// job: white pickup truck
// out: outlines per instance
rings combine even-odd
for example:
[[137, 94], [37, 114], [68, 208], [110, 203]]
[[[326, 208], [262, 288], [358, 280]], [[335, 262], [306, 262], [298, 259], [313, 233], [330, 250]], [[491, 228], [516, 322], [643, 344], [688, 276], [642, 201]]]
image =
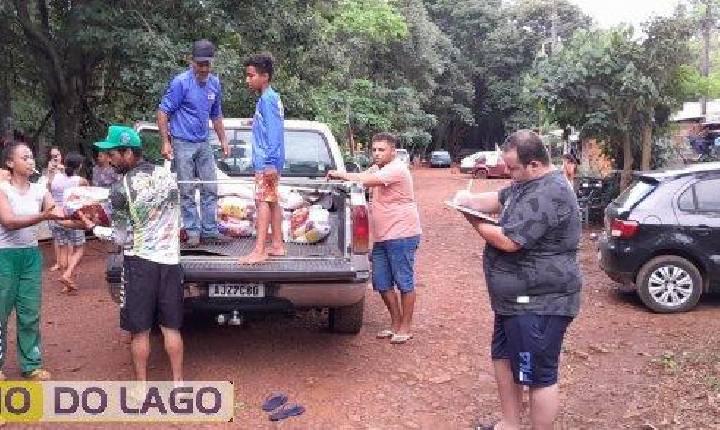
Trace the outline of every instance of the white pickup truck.
[[[184, 273], [185, 303], [190, 310], [213, 312], [219, 322], [241, 319], [246, 313], [314, 309], [329, 309], [329, 327], [337, 332], [358, 333], [362, 325], [365, 293], [370, 273], [368, 256], [369, 240], [368, 210], [364, 190], [360, 185], [326, 181], [325, 176], [329, 169], [345, 170], [340, 148], [326, 124], [311, 121], [285, 120], [286, 162], [279, 185], [296, 189], [307, 200], [329, 210], [331, 228], [329, 236], [315, 244], [286, 243], [287, 257], [273, 257], [265, 264], [245, 266], [237, 263], [238, 257], [250, 253], [256, 238], [239, 238], [227, 245], [201, 245], [196, 248], [181, 248], [181, 265]], [[217, 150], [219, 188], [233, 187], [232, 180], [249, 184], [253, 175], [251, 161], [251, 131], [248, 119], [225, 119], [224, 123], [231, 151], [230, 157], [221, 160], [216, 134], [212, 133], [211, 143]], [[119, 300], [122, 276], [122, 253], [109, 256], [106, 276], [113, 298]], [[159, 142], [157, 125], [150, 123], [137, 123], [136, 127], [149, 153], [156, 153]]]

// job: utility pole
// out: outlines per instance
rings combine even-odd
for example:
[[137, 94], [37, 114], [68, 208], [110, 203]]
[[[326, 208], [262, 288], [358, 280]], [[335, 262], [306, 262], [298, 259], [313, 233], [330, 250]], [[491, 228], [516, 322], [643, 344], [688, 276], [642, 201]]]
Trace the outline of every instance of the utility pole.
[[[702, 26], [703, 36], [703, 52], [701, 70], [701, 74], [704, 78], [708, 78], [709, 74], [709, 62], [710, 40], [711, 29], [713, 25], [712, 22], [712, 14], [711, 9], [713, 0], [706, 0], [705, 3], [706, 8]], [[707, 112], [707, 98], [704, 94], [701, 100], [701, 112], [704, 117]]]

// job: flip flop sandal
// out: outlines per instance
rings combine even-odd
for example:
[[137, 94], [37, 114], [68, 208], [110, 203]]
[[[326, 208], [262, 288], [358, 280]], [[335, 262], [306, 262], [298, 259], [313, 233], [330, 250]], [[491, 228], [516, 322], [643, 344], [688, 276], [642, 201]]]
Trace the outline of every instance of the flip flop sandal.
[[262, 406], [262, 410], [266, 412], [270, 412], [283, 405], [287, 402], [288, 396], [283, 393], [276, 392], [269, 395], [263, 403]]
[[391, 337], [390, 342], [392, 344], [403, 344], [412, 339], [413, 339], [413, 335], [411, 334], [395, 334]]
[[391, 330], [387, 329], [385, 330], [381, 330], [381, 331], [377, 333], [376, 338], [379, 339], [387, 339], [391, 338], [396, 334]]
[[294, 404], [287, 404], [283, 406], [275, 412], [270, 415], [269, 418], [272, 421], [277, 421], [285, 419], [289, 417], [302, 415], [305, 411], [304, 407], [298, 404], [292, 403]]
[[62, 276], [58, 279], [64, 286], [62, 291], [61, 292], [65, 294], [69, 294], [73, 292], [73, 291], [77, 291], [77, 286], [74, 281], [71, 280]]

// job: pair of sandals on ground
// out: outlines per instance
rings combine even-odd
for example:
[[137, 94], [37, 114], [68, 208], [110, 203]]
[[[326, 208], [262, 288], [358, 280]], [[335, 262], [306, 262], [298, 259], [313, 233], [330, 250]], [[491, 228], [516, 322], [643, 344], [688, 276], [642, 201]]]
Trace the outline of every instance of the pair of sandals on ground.
[[396, 333], [389, 329], [379, 331], [376, 336], [377, 339], [390, 339], [390, 344], [403, 344], [407, 342], [412, 339], [413, 339], [413, 335], [408, 333], [403, 334], [401, 333]]
[[276, 392], [269, 395], [263, 403], [262, 408], [263, 411], [270, 413], [269, 418], [272, 421], [279, 421], [293, 416], [297, 416], [301, 415], [305, 412], [305, 408], [301, 405], [297, 403], [287, 403], [289, 397], [285, 394], [280, 392]]

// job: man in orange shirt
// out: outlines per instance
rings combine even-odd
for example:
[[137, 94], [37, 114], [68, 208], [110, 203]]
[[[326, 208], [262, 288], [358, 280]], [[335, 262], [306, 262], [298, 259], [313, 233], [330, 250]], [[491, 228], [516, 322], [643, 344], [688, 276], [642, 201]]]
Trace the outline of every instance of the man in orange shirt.
[[[414, 288], [414, 270], [415, 254], [420, 242], [421, 230], [418, 211], [414, 196], [412, 177], [406, 164], [395, 158], [397, 139], [391, 133], [379, 133], [372, 137], [372, 149], [374, 165], [363, 173], [352, 173], [333, 171], [328, 172], [328, 178], [357, 182], [373, 189], [370, 207], [371, 222], [374, 241], [372, 253], [372, 277], [374, 289], [379, 292], [390, 313], [391, 319], [391, 328], [378, 332], [377, 337], [383, 339], [389, 338], [391, 343], [400, 344], [412, 339], [411, 326], [416, 294]], [[400, 292], [400, 300], [394, 290], [395, 286]]]

